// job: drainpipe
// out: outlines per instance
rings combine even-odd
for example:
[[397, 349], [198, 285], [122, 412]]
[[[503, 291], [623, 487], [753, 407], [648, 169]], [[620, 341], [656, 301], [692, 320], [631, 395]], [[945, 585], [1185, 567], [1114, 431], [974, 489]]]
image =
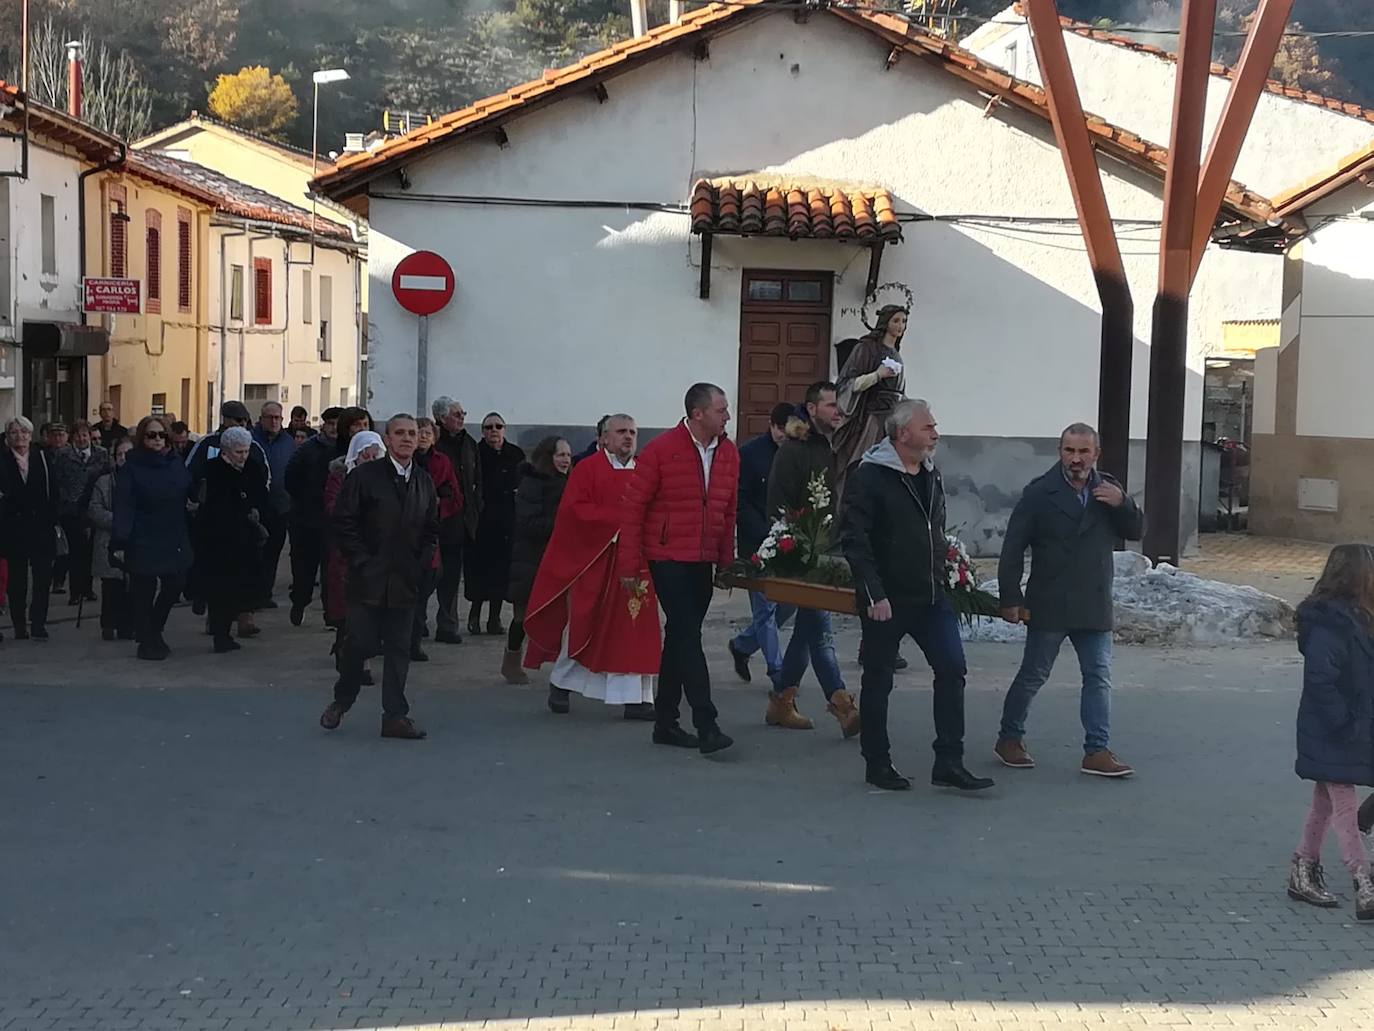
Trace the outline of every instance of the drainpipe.
[[[78, 222], [78, 265], [79, 279], [83, 284], [88, 271], [87, 262], [87, 215], [85, 198], [86, 194], [86, 181], [90, 176], [115, 169], [123, 165], [127, 156], [127, 145], [122, 141], [118, 141], [116, 156], [79, 173], [77, 178]], [[109, 358], [108, 353], [101, 358], [101, 390], [102, 398], [108, 386], [108, 364]], [[84, 307], [84, 287], [80, 287], [83, 293], [83, 310], [81, 314], [81, 324], [88, 325]], [[102, 221], [102, 241], [103, 239], [103, 219]]]
[[[246, 236], [248, 231], [241, 229], [236, 232], [221, 232], [219, 240], [219, 272], [220, 292], [219, 319], [219, 360], [218, 401], [221, 406], [226, 399], [227, 351], [228, 287], [226, 283], [227, 267], [226, 242], [228, 238]], [[214, 419], [214, 411], [207, 413], [207, 421]]]

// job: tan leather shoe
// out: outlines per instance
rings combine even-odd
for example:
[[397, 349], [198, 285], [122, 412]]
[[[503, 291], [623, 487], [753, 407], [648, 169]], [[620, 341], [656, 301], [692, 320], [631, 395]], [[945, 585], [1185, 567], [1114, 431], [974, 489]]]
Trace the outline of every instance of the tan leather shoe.
[[1005, 766], [1020, 769], [1030, 769], [1035, 767], [1036, 763], [1025, 748], [1023, 742], [1012, 739], [1003, 739], [998, 741], [995, 747], [995, 753]]
[[837, 690], [832, 696], [827, 706], [827, 710], [836, 718], [840, 725], [844, 738], [851, 738], [860, 732], [860, 716], [858, 707], [853, 698], [846, 690]]
[[381, 725], [381, 736], [385, 738], [395, 738], [409, 740], [422, 740], [428, 735], [408, 717], [389, 719], [384, 718]]
[[797, 687], [791, 687], [780, 693], [770, 693], [766, 717], [766, 724], [788, 729], [807, 730], [815, 729], [812, 721], [799, 713], [796, 708]]
[[1109, 749], [1103, 749], [1084, 757], [1080, 772], [1090, 775], [1114, 778], [1130, 777], [1135, 772], [1132, 767], [1119, 761]]

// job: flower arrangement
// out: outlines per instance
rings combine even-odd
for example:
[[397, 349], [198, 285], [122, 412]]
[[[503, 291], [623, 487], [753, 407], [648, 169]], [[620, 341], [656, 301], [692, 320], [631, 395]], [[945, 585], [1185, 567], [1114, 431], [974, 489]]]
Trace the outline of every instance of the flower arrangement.
[[999, 605], [997, 597], [978, 588], [976, 569], [962, 541], [954, 534], [947, 532], [945, 536], [946, 545], [945, 566], [945, 580], [948, 597], [954, 610], [963, 621], [971, 625], [976, 617], [995, 617], [999, 615]]
[[823, 474], [817, 472], [807, 483], [807, 506], [799, 510], [780, 513], [756, 553], [748, 558], [749, 571], [753, 576], [814, 580], [833, 582], [837, 564], [824, 561], [831, 544], [831, 535], [834, 518], [830, 511], [832, 496]]

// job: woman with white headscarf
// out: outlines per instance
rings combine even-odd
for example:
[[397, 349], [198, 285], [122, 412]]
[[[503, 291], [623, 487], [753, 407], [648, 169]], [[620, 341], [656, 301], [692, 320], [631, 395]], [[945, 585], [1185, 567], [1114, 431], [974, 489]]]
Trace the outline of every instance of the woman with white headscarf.
[[[359, 465], [383, 457], [386, 452], [384, 441], [378, 433], [370, 430], [362, 430], [350, 436], [345, 455], [333, 460], [330, 464], [324, 492], [324, 507], [326, 520], [332, 520], [336, 502], [346, 476]], [[336, 627], [335, 655], [341, 655], [347, 607], [347, 561], [331, 542], [327, 547], [325, 604], [327, 624]]]
[[269, 492], [262, 464], [248, 461], [253, 441], [248, 430], [236, 426], [222, 431], [218, 456], [206, 464], [196, 522], [198, 564], [209, 612], [209, 626], [216, 654], [237, 650], [242, 646], [229, 635], [235, 616], [251, 607], [262, 547], [267, 535], [261, 516]]

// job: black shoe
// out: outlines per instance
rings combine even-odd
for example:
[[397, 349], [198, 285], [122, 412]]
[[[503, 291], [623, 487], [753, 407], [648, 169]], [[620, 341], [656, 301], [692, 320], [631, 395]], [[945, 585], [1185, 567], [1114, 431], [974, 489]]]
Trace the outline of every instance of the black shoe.
[[213, 651], [218, 654], [225, 653], [237, 650], [241, 650], [242, 646], [231, 637], [223, 636], [225, 637], [216, 637], [213, 646]]
[[907, 790], [911, 788], [911, 781], [902, 775], [890, 763], [885, 766], [868, 768], [865, 779], [867, 783], [880, 789], [891, 791]]
[[905, 671], [909, 666], [909, 662], [898, 653], [894, 663], [894, 671]]
[[375, 686], [375, 679], [370, 669], [364, 669], [360, 677], [360, 681], [359, 682], [361, 686]]
[[624, 719], [634, 721], [656, 721], [656, 712], [653, 703], [649, 702], [642, 703], [632, 703], [624, 705]]
[[410, 650], [410, 660], [413, 662], [427, 662], [431, 659], [426, 652], [416, 643]]
[[289, 617], [291, 625], [298, 627], [303, 624], [304, 607], [299, 605], [293, 604], [290, 610]]
[[116, 640], [116, 630], [109, 628], [103, 628], [101, 632], [102, 640], [107, 642]]
[[137, 658], [150, 661], [163, 661], [168, 657], [169, 651], [164, 647], [160, 646], [155, 642], [140, 643], [137, 650]]
[[54, 580], [50, 587], [50, 593], [55, 594], [59, 594], [66, 590], [66, 584], [65, 580]]
[[749, 656], [737, 650], [732, 639], [728, 642], [727, 647], [732, 659], [737, 676], [744, 682], [751, 682], [751, 672], [749, 668]]
[[16, 626], [14, 629], [14, 634], [15, 640], [27, 640], [30, 636], [28, 629], [23, 626]]
[[207, 611], [207, 602], [203, 599], [197, 598], [192, 601], [192, 613], [197, 616], [204, 616]]
[[434, 637], [435, 643], [450, 644], [458, 645], [463, 643], [463, 639], [456, 629], [438, 629]]
[[932, 770], [931, 780], [932, 786], [949, 787], [967, 791], [985, 790], [994, 786], [995, 781], [990, 778], [975, 777], [961, 764], [943, 764], [937, 763]]
[[279, 608], [279, 604], [272, 598], [268, 598], [259, 603], [257, 609], [268, 610]]
[[487, 635], [502, 636], [507, 633], [506, 628], [498, 621], [489, 621], [487, 625]]
[[685, 748], [699, 748], [699, 742], [698, 738], [682, 729], [677, 723], [667, 727], [656, 725], [653, 731], [652, 738], [653, 743], [663, 745]]
[[550, 686], [547, 702], [549, 709], [556, 714], [566, 714], [570, 712], [570, 691]]
[[724, 750], [732, 746], [734, 742], [732, 738], [725, 734], [716, 727], [701, 733], [699, 737], [699, 750], [702, 755], [707, 755]]
[[49, 635], [45, 627], [35, 625], [32, 629], [32, 639], [36, 641], [45, 642], [49, 640]]

